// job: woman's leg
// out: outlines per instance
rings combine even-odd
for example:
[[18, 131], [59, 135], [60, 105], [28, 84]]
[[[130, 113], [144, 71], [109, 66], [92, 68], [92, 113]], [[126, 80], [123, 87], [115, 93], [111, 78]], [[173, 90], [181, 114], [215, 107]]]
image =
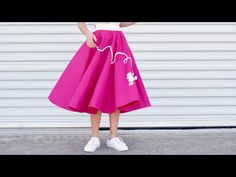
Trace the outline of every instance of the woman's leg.
[[102, 114], [103, 113], [99, 110], [98, 109], [97, 114], [90, 114], [91, 126], [92, 133], [92, 137], [99, 137], [99, 130]]
[[120, 111], [121, 110], [117, 109], [116, 112], [113, 113], [109, 115], [110, 119], [110, 138], [107, 138], [106, 144], [108, 147], [116, 149], [118, 151], [124, 151], [128, 150], [128, 146], [126, 145], [121, 137], [117, 137], [118, 124], [119, 122]]
[[85, 145], [84, 150], [86, 152], [95, 152], [98, 147], [100, 147], [99, 130], [101, 119], [102, 113], [99, 109], [97, 112], [97, 114], [90, 114], [91, 125], [92, 135], [92, 136], [88, 143]]
[[118, 125], [119, 121], [120, 111], [121, 110], [117, 109], [116, 112], [112, 113], [113, 114], [109, 114], [110, 122], [110, 139], [117, 137], [117, 133]]

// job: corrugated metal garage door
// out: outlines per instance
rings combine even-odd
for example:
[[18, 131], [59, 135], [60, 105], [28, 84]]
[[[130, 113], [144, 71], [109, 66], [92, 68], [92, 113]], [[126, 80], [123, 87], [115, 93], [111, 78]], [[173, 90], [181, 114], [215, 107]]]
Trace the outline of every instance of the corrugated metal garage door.
[[[127, 28], [125, 32], [132, 48], [138, 65], [152, 103], [153, 107], [121, 115], [120, 126], [133, 127], [193, 126], [211, 126], [236, 125], [236, 23], [184, 23], [139, 23], [135, 26]], [[75, 23], [0, 23], [0, 127], [82, 127], [89, 126], [89, 116], [85, 114], [70, 112], [57, 108], [47, 100], [47, 96], [63, 70], [85, 38], [79, 32]], [[107, 125], [107, 117], [104, 113], [103, 127]]]

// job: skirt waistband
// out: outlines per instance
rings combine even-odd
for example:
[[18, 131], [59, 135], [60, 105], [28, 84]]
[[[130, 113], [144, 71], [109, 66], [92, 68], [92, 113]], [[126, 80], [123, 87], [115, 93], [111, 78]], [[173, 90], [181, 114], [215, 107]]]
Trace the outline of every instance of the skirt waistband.
[[105, 24], [96, 24], [95, 26], [95, 30], [109, 30], [122, 31], [120, 26], [118, 25], [120, 24], [107, 24], [103, 23]]

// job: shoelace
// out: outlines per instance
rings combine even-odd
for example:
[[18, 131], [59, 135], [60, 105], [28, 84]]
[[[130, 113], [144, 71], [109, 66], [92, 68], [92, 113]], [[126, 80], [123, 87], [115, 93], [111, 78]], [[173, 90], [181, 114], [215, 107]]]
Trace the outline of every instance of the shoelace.
[[91, 139], [88, 143], [90, 145], [94, 144], [95, 143], [95, 139]]
[[121, 137], [117, 137], [116, 140], [117, 143], [122, 145], [126, 145]]

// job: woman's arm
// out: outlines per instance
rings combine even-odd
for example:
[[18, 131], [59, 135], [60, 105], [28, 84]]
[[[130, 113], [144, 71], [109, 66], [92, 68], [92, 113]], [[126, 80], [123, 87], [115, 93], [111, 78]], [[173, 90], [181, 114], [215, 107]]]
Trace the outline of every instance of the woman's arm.
[[127, 27], [132, 25], [136, 23], [137, 22], [121, 22], [120, 25], [120, 27]]
[[77, 22], [78, 27], [82, 33], [86, 36], [87, 40], [87, 43], [88, 47], [92, 48], [96, 47], [95, 41], [96, 43], [97, 41], [96, 36], [90, 32], [88, 28], [87, 29], [87, 25], [83, 22]]
[[90, 31], [88, 30], [87, 25], [83, 22], [77, 22], [78, 27], [83, 34], [87, 37], [89, 34], [90, 36]]

